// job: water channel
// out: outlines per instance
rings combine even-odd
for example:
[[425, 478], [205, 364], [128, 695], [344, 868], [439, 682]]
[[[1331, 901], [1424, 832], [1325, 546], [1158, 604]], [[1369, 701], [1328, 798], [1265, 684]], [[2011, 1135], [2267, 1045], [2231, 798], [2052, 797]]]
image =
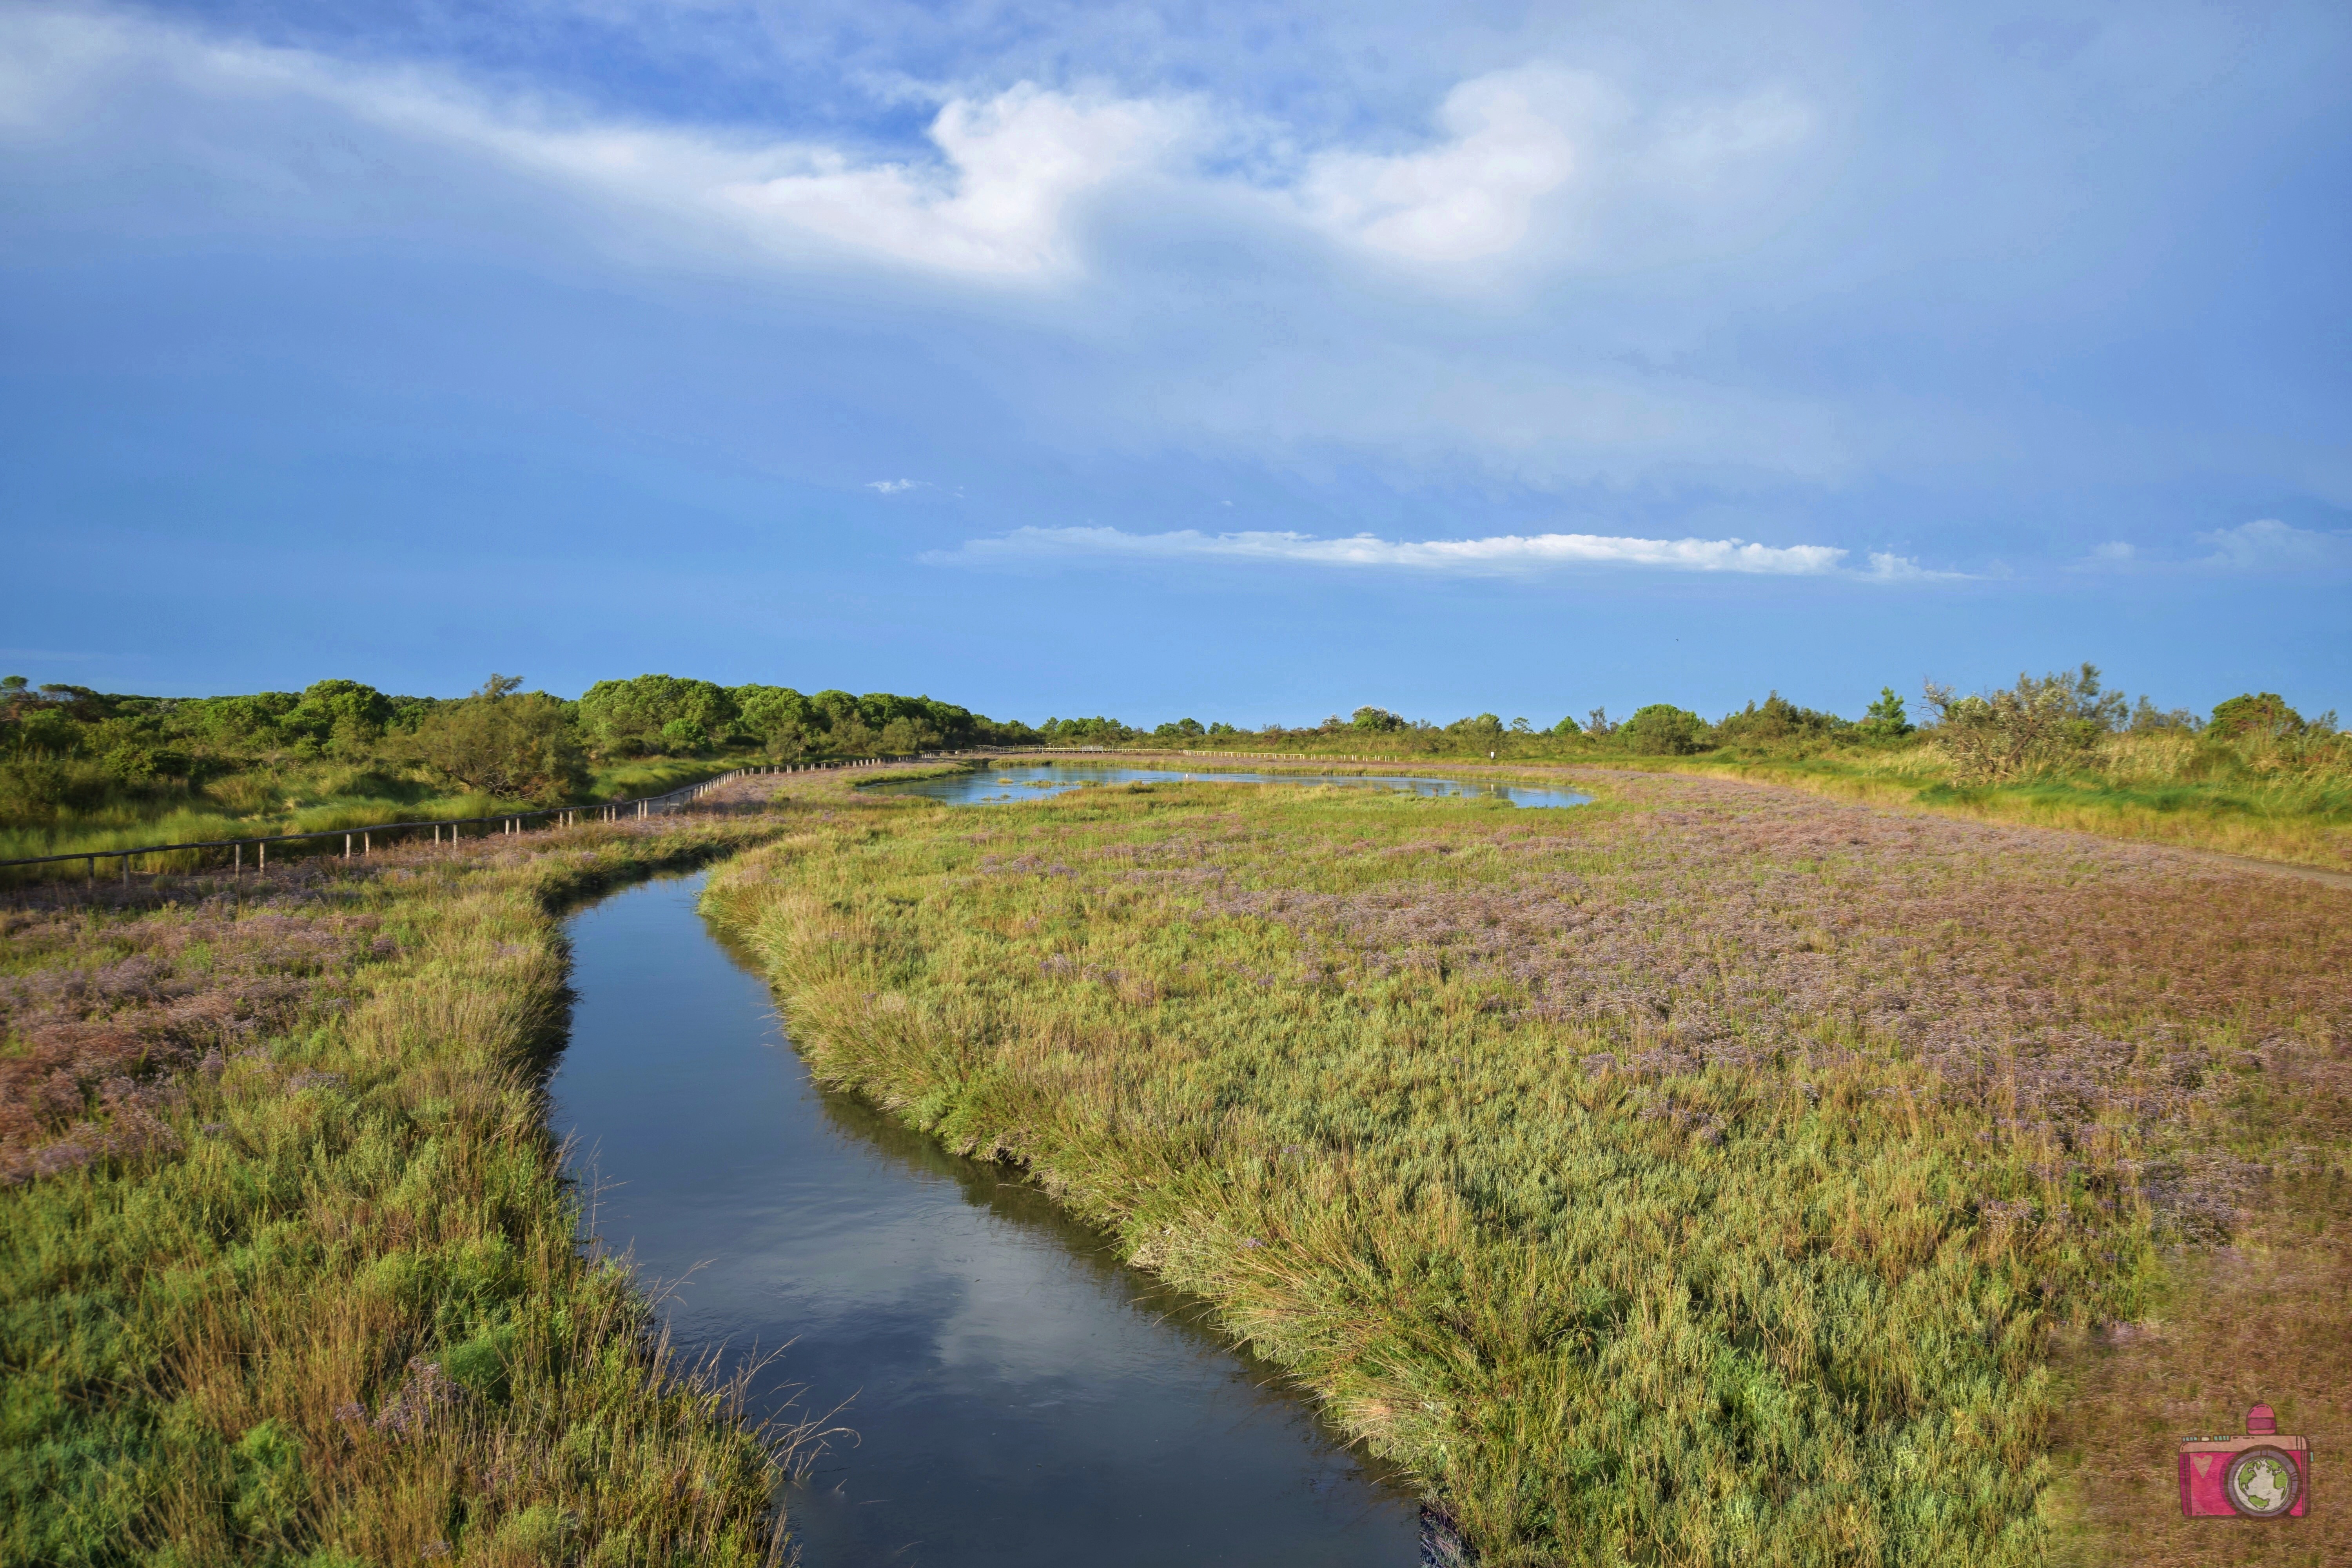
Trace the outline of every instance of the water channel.
[[1560, 788], [1391, 774], [1331, 775], [1214, 770], [1184, 771], [1087, 763], [1053, 763], [996, 767], [950, 776], [866, 786], [874, 793], [923, 796], [951, 804], [997, 804], [1049, 797], [1089, 785], [1129, 783], [1198, 782], [1297, 784], [1372, 789], [1429, 796], [1503, 798], [1523, 807], [1561, 807], [1588, 804], [1592, 797]]
[[577, 1139], [576, 1168], [600, 1188], [593, 1222], [606, 1247], [630, 1251], [647, 1283], [679, 1281], [666, 1310], [680, 1342], [744, 1353], [791, 1347], [764, 1372], [756, 1394], [765, 1414], [801, 1385], [800, 1408], [819, 1413], [849, 1399], [838, 1420], [853, 1428], [784, 1499], [805, 1568], [1385, 1568], [1419, 1560], [1415, 1501], [1282, 1390], [1276, 1375], [1202, 1331], [1200, 1304], [1120, 1264], [1108, 1244], [1000, 1166], [960, 1159], [853, 1099], [820, 1089], [781, 1035], [764, 984], [719, 942], [696, 912], [699, 877], [660, 880], [605, 898], [571, 921], [576, 999], [570, 1042], [552, 1083], [554, 1130]]

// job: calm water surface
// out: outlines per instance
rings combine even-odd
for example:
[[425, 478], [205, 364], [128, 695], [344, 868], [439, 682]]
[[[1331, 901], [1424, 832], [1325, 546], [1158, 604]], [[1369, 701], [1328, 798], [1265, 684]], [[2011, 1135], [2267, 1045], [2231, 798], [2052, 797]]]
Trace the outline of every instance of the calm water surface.
[[1589, 803], [1591, 797], [1564, 789], [1399, 775], [1325, 775], [1207, 770], [1195, 772], [1128, 767], [1107, 763], [1055, 763], [992, 768], [960, 775], [869, 786], [875, 793], [920, 795], [953, 804], [993, 804], [1049, 797], [1087, 785], [1138, 782], [1202, 782], [1302, 784], [1370, 789], [1432, 796], [1503, 798], [1523, 807], [1563, 807]]
[[1408, 1568], [1418, 1560], [1416, 1505], [1275, 1385], [1275, 1376], [1196, 1329], [1199, 1304], [1119, 1264], [1106, 1244], [1000, 1167], [956, 1158], [853, 1100], [818, 1089], [780, 1033], [765, 987], [717, 942], [695, 911], [699, 878], [659, 881], [609, 897], [572, 920], [576, 1002], [570, 1043], [553, 1083], [555, 1130], [578, 1138], [575, 1166], [602, 1184], [594, 1226], [611, 1248], [630, 1249], [648, 1283], [682, 1280], [667, 1310], [680, 1340], [741, 1352], [792, 1346], [762, 1377], [763, 1411], [802, 1384], [801, 1406], [820, 1412], [855, 1395], [839, 1419], [855, 1428], [785, 1500], [806, 1568], [889, 1566]]

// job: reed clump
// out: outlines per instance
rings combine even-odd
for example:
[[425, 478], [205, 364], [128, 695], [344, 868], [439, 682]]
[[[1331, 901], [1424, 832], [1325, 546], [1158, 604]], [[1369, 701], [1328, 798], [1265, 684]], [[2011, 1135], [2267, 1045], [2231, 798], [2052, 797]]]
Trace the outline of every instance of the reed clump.
[[559, 905], [604, 886], [741, 850], [774, 828], [741, 821], [627, 824], [293, 865], [259, 879], [160, 879], [121, 889], [28, 891], [0, 913], [0, 1563], [72, 1564], [154, 1563], [760, 1563], [777, 1547], [770, 1499], [790, 1458], [791, 1434], [753, 1429], [736, 1378], [673, 1352], [626, 1267], [580, 1250], [580, 1204], [544, 1128], [541, 1078], [566, 1018]]
[[[2333, 889], [2246, 877], [2149, 847], [1889, 812], [1754, 785], [1586, 773], [1603, 803], [1572, 811], [1516, 811], [1501, 803], [1220, 784], [1102, 788], [1034, 805], [959, 808], [887, 802], [817, 819], [718, 875], [708, 905], [761, 959], [812, 1066], [963, 1149], [1015, 1159], [1140, 1261], [1196, 1292], [1380, 1452], [1412, 1468], [1487, 1563], [2040, 1563], [2068, 1548], [2129, 1560], [2128, 1530], [2084, 1502], [2072, 1481], [2126, 1451], [2101, 1425], [2092, 1348], [2173, 1300], [2184, 1270], [2280, 1214], [2284, 1173], [2342, 1182], [2352, 1124], [2352, 914]], [[2219, 1385], [2185, 1396], [2208, 1425], [2229, 1419]]]

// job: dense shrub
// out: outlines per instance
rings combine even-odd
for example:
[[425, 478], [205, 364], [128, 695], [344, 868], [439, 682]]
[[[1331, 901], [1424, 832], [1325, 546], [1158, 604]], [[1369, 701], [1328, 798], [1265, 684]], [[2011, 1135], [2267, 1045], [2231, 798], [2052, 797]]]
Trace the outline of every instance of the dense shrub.
[[495, 680], [474, 697], [437, 708], [417, 730], [412, 745], [418, 758], [454, 782], [483, 794], [551, 802], [576, 797], [590, 781], [575, 724], [562, 700], [544, 693], [514, 694], [498, 689]]
[[1774, 690], [1760, 706], [1752, 700], [1742, 710], [1726, 716], [1715, 728], [1715, 739], [1726, 744], [1785, 742], [1790, 741], [1827, 739], [1855, 728], [1852, 723], [1836, 715], [1803, 708], [1782, 698]]
[[2218, 738], [2252, 738], [2282, 739], [2302, 734], [2307, 727], [2303, 718], [2276, 693], [2243, 694], [2216, 705], [2208, 729]]
[[1683, 755], [1702, 750], [1708, 739], [1708, 726], [1696, 714], [1667, 704], [1650, 704], [1640, 709], [1619, 729], [1619, 739], [1630, 751], [1648, 755]]
[[580, 721], [599, 751], [613, 757], [649, 754], [663, 750], [666, 727], [678, 720], [693, 723], [708, 737], [732, 733], [740, 712], [728, 689], [708, 681], [648, 673], [630, 679], [600, 681], [590, 687], [578, 700]]
[[1938, 713], [1935, 739], [1950, 762], [1954, 784], [1968, 784], [2006, 782], [2081, 761], [2095, 750], [2102, 737], [2123, 726], [2127, 711], [2123, 694], [2104, 691], [2098, 668], [2086, 662], [2076, 671], [2053, 673], [2038, 679], [2021, 674], [2014, 688], [1963, 697], [1937, 683], [1927, 683], [1927, 699]]

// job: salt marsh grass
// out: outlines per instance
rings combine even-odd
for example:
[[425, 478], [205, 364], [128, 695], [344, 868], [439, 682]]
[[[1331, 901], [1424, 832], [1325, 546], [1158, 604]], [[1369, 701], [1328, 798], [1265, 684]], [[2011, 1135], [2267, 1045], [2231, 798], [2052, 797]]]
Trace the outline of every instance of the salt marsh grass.
[[[2300, 1194], [2342, 1193], [2352, 1113], [2352, 910], [2336, 889], [2242, 876], [2155, 847], [1891, 812], [1752, 785], [1584, 773], [1603, 803], [1565, 813], [1338, 791], [1173, 784], [1095, 790], [1034, 805], [945, 808], [897, 801], [818, 816], [716, 877], [708, 904], [763, 961], [812, 1066], [961, 1148], [1015, 1158], [1140, 1260], [1218, 1303], [1231, 1330], [1292, 1371], [1342, 1424], [1416, 1471], [1487, 1563], [2042, 1563], [2063, 1552], [2132, 1561], [2132, 1525], [2083, 1488], [2147, 1440], [2118, 1363], [2205, 1260], [2270, 1236], [2317, 1269], [2343, 1234], [2288, 1218]], [[2309, 1367], [2299, 1430], [2352, 1437], [2352, 1373]], [[2179, 1384], [2164, 1418], [2221, 1431], [2237, 1389]]]
[[0, 911], [0, 1559], [7, 1563], [761, 1563], [775, 1547], [769, 1501], [787, 1456], [744, 1422], [738, 1382], [672, 1353], [625, 1266], [585, 1258], [576, 1245], [581, 1210], [544, 1130], [539, 1079], [565, 1019], [559, 904], [610, 884], [740, 850], [772, 830], [758, 823], [653, 822], [293, 865], [268, 879], [142, 880], [129, 889], [28, 891]]

